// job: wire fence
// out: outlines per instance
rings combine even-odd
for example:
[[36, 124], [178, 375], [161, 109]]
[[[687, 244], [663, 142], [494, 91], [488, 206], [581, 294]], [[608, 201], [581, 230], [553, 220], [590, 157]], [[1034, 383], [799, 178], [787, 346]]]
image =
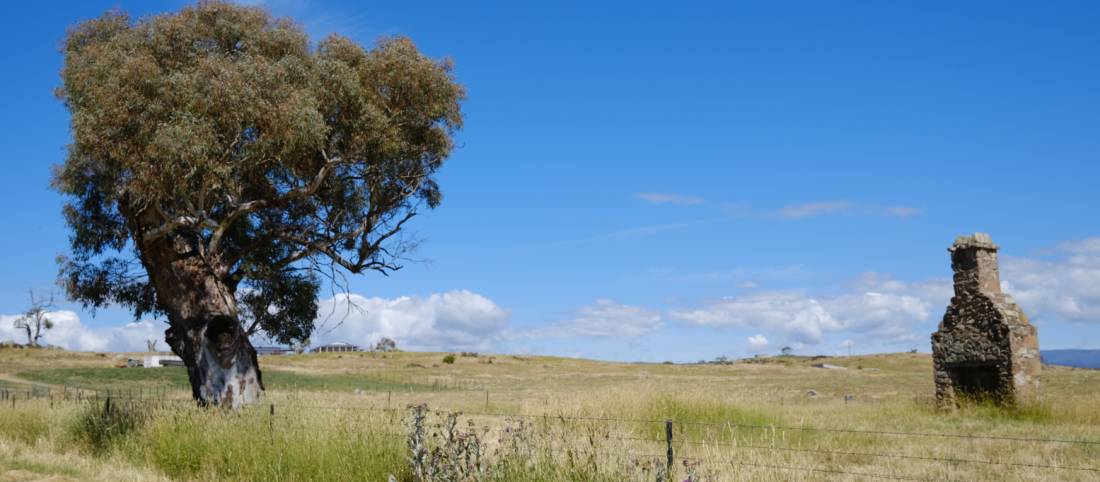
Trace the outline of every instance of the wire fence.
[[[631, 450], [620, 446], [618, 450], [593, 453], [637, 460], [663, 460], [670, 468], [676, 462], [738, 467], [823, 475], [844, 475], [853, 477], [895, 480], [936, 480], [911, 475], [856, 471], [816, 465], [810, 466], [766, 462], [743, 455], [748, 454], [799, 454], [818, 459], [861, 458], [902, 461], [946, 467], [971, 466], [997, 467], [1001, 470], [1025, 469], [1045, 472], [1052, 478], [1061, 478], [1060, 474], [1075, 473], [1100, 479], [1100, 466], [1028, 462], [1016, 460], [892, 452], [880, 450], [846, 450], [816, 446], [796, 446], [773, 443], [752, 443], [751, 431], [767, 430], [773, 433], [824, 433], [845, 436], [898, 439], [915, 438], [936, 438], [977, 442], [1049, 445], [1080, 448], [1091, 454], [1100, 454], [1100, 439], [1047, 438], [968, 433], [952, 433], [752, 424], [732, 420], [718, 421], [609, 417], [560, 414], [508, 413], [485, 410], [454, 411], [463, 417], [493, 419], [499, 427], [518, 420], [537, 421], [545, 426], [557, 426], [565, 433], [576, 428], [575, 423], [609, 428], [594, 438], [624, 442], [637, 446], [663, 449], [664, 453]], [[179, 391], [155, 389], [91, 390], [79, 388], [30, 387], [26, 388], [0, 387], [0, 401], [15, 409], [22, 402], [73, 402], [103, 403], [109, 411], [112, 403], [146, 404], [163, 407], [179, 407], [198, 406], [193, 399], [179, 396]], [[334, 412], [341, 411], [388, 415], [390, 422], [402, 424], [410, 409], [388, 406], [305, 403], [289, 400], [265, 404], [273, 421], [283, 412], [298, 410]], [[727, 437], [702, 437], [689, 430], [694, 427], [716, 429]], [[646, 429], [637, 429], [638, 425], [664, 428], [664, 436], [640, 436]], [[400, 438], [408, 437], [406, 432], [374, 429], [372, 435]], [[577, 448], [564, 443], [558, 448], [549, 447], [551, 452], [572, 456]], [[433, 412], [449, 414], [453, 411], [436, 408]]]

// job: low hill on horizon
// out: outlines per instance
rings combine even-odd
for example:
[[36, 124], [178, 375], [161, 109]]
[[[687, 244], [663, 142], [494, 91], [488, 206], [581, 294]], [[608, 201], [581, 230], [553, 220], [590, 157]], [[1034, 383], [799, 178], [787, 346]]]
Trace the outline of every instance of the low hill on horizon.
[[1059, 349], [1057, 350], [1041, 350], [1041, 356], [1043, 364], [1065, 366], [1079, 368], [1100, 369], [1100, 350], [1096, 349]]

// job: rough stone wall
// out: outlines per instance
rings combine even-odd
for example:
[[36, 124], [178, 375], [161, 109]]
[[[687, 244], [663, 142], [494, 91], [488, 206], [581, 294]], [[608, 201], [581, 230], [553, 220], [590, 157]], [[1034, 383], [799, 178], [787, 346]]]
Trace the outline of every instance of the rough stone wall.
[[950, 250], [954, 276], [954, 295], [937, 332], [932, 335], [932, 344], [937, 398], [943, 406], [955, 406], [962, 397], [987, 398], [1010, 405], [1033, 394], [1038, 390], [1040, 364], [1036, 328], [1030, 325], [1026, 316], [1007, 294], [1001, 292], [997, 259], [997, 247], [986, 234], [958, 237]]

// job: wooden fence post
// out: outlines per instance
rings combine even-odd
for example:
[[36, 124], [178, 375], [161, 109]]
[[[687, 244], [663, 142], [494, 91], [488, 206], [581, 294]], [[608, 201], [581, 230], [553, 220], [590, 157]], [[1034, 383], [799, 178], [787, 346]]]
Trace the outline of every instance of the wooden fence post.
[[668, 481], [672, 479], [672, 472], [674, 461], [674, 455], [672, 443], [673, 439], [673, 424], [672, 420], [665, 420], [665, 430], [667, 450], [666, 459], [667, 457], [666, 463]]
[[274, 443], [274, 431], [275, 411], [275, 407], [274, 403], [270, 403], [269, 432], [271, 443]]

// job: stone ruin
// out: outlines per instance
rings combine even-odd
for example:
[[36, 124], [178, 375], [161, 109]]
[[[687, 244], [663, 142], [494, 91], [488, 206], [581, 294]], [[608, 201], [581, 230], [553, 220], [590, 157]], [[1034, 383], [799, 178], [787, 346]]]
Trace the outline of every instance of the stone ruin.
[[1035, 394], [1039, 388], [1040, 360], [1036, 329], [1008, 294], [1001, 292], [997, 256], [998, 247], [986, 233], [976, 233], [970, 236], [959, 236], [949, 249], [954, 277], [954, 294], [937, 332], [931, 336], [937, 400], [943, 407], [953, 407], [968, 399], [987, 400], [1010, 405]]

